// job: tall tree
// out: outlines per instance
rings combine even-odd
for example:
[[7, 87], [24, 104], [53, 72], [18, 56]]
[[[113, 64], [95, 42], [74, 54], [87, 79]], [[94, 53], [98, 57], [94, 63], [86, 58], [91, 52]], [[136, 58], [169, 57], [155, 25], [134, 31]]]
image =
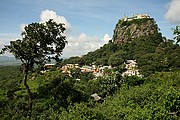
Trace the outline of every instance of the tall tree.
[[180, 26], [176, 26], [175, 30], [174, 28], [173, 31], [173, 35], [177, 35], [173, 38], [176, 40], [176, 44], [180, 42]]
[[5, 53], [5, 51], [7, 51], [11, 53], [15, 56], [16, 59], [20, 59], [22, 63], [23, 69], [24, 78], [23, 79], [24, 86], [26, 87], [28, 95], [29, 95], [29, 109], [28, 116], [31, 120], [32, 112], [33, 98], [33, 94], [27, 82], [28, 73], [31, 71], [35, 64], [39, 65], [43, 65], [46, 61], [50, 61], [52, 59], [56, 59], [54, 60], [58, 61], [66, 44], [67, 43], [66, 38], [63, 34], [65, 30], [64, 24], [59, 24], [50, 19], [50, 20], [44, 23], [32, 23], [26, 26], [25, 29], [22, 33], [22, 38], [21, 40], [19, 39], [15, 41], [10, 41], [10, 45], [4, 46], [4, 47], [1, 52], [1, 54]]

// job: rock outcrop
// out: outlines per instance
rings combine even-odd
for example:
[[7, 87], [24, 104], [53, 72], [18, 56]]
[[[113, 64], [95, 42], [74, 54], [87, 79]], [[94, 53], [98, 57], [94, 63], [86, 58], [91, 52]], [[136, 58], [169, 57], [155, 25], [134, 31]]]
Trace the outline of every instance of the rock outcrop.
[[139, 18], [133, 19], [129, 21], [125, 20], [124, 18], [120, 20], [119, 21], [116, 25], [114, 32], [113, 39], [112, 39], [115, 44], [119, 44], [120, 45], [124, 43], [130, 42], [136, 39], [140, 39], [150, 37], [148, 36], [153, 36], [157, 35], [157, 34], [159, 31], [159, 29], [154, 19], [149, 17], [147, 18]]

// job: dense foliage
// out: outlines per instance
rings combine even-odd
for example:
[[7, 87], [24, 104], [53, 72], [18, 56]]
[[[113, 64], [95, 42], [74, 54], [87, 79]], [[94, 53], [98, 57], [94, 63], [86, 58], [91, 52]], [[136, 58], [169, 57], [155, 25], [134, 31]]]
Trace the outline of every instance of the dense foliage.
[[[130, 120], [135, 119], [154, 119], [175, 120], [180, 117], [180, 100], [180, 91], [179, 93], [180, 85], [180, 72], [158, 72], [146, 78], [141, 78], [133, 76], [131, 77], [121, 77], [120, 73], [112, 71], [107, 71], [108, 75], [94, 79], [92, 78], [91, 73], [80, 74], [73, 77], [63, 74], [58, 70], [53, 70], [40, 75], [41, 74], [33, 74], [28, 77], [29, 81], [28, 82], [34, 94], [33, 119], [66, 119], [64, 120], [71, 119], [77, 120], [92, 119], [100, 119], [104, 120], [113, 119], [126, 119]], [[24, 100], [26, 100], [28, 95], [23, 86], [20, 80], [22, 77], [20, 73], [20, 75], [12, 74], [13, 78], [8, 75], [7, 72], [3, 72], [3, 70], [8, 69], [10, 73], [15, 73], [13, 72], [20, 68], [9, 67], [7, 68], [3, 67], [0, 67], [0, 74], [4, 76], [0, 82], [4, 85], [1, 85], [0, 92], [1, 90], [0, 99], [0, 119], [26, 119], [28, 114], [28, 103]], [[95, 93], [96, 93], [102, 98], [101, 101], [97, 102], [90, 96]], [[81, 77], [80, 82], [75, 79]]]

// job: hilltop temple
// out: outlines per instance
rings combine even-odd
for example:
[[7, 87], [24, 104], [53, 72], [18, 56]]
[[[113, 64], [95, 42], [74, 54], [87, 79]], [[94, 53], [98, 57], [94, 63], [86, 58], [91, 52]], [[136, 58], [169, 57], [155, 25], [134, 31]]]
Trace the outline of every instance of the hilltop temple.
[[124, 16], [123, 20], [124, 18], [124, 21], [130, 21], [136, 19], [140, 19], [149, 18], [151, 17], [147, 14], [137, 14], [135, 17], [134, 15], [133, 13], [132, 17]]

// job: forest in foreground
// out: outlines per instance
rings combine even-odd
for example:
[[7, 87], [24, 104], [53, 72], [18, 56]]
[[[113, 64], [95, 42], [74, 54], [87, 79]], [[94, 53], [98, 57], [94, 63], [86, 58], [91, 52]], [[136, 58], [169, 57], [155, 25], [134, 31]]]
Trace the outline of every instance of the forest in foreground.
[[[33, 106], [32, 119], [37, 120], [52, 120], [56, 119], [67, 120], [84, 120], [88, 119], [109, 120], [109, 119], [114, 120], [123, 119], [127, 120], [140, 119], [153, 119], [160, 120], [158, 119], [169, 120], [178, 120], [180, 116], [180, 71], [172, 72], [157, 72], [145, 78], [141, 78], [134, 76], [125, 77], [121, 77], [120, 73], [115, 72], [115, 68], [108, 72], [108, 76], [101, 77], [94, 79], [92, 73], [86, 73], [82, 74], [79, 72], [74, 72], [71, 77], [57, 69], [53, 69], [43, 74], [32, 73], [28, 78], [29, 79], [28, 83], [31, 88], [33, 92]], [[5, 120], [16, 119], [27, 119], [28, 109], [28, 101], [27, 103], [28, 96], [22, 82], [23, 74], [19, 71], [20, 67], [16, 66], [7, 66], [9, 67], [2, 66], [0, 69], [0, 118]], [[101, 97], [101, 101], [97, 101], [90, 96], [95, 93], [99, 93], [97, 94]], [[77, 76], [82, 79], [79, 81], [76, 80]]]

